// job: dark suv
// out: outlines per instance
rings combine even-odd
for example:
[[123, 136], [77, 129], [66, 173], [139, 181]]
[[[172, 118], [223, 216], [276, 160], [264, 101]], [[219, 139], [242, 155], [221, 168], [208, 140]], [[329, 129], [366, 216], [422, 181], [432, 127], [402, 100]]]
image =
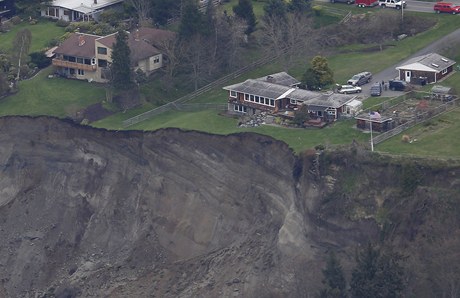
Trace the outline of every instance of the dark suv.
[[407, 83], [405, 81], [397, 80], [390, 80], [389, 83], [389, 89], [395, 91], [404, 91], [407, 87]]
[[347, 82], [348, 85], [356, 86], [360, 86], [369, 82], [372, 78], [372, 73], [367, 71], [366, 72], [362, 72], [355, 75], [350, 79]]

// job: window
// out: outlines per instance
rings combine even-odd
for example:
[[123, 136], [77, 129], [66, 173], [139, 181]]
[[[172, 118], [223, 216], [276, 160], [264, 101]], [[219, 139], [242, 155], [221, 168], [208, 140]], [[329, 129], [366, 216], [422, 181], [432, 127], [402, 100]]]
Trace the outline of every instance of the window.
[[265, 98], [265, 104], [268, 105], [269, 105], [269, 99], [267, 98]]
[[255, 96], [255, 102], [258, 103], [259, 103], [259, 96]]
[[270, 106], [273, 106], [274, 108], [275, 104], [275, 100], [274, 99], [270, 99]]
[[103, 55], [107, 55], [107, 48], [101, 47], [97, 47], [97, 53]]
[[248, 101], [249, 101], [249, 94], [245, 94], [244, 97], [245, 95], [245, 100]]
[[83, 64], [83, 58], [76, 58], [76, 62], [82, 64]]
[[250, 101], [253, 102], [255, 101], [254, 96], [255, 95], [250, 95]]
[[73, 75], [75, 74], [75, 69], [71, 68], [70, 67], [69, 72], [72, 76]]
[[234, 105], [234, 111], [241, 112], [241, 113], [245, 113], [247, 112], [247, 108], [246, 106], [238, 105]]
[[230, 93], [230, 97], [235, 98], [237, 98], [237, 92], [236, 91], [232, 91], [231, 89]]
[[78, 70], [78, 75], [84, 75], [85, 74], [84, 71], [85, 70], [79, 69]]
[[445, 75], [447, 72], [447, 68], [442, 70], [442, 75]]
[[69, 56], [68, 59], [69, 62], [76, 62], [76, 58], [72, 56]]
[[89, 59], [85, 58], [84, 60], [84, 64], [89, 65], [91, 65], [91, 59]]
[[158, 56], [154, 57], [153, 63], [154, 62], [155, 63], [159, 63], [160, 62], [160, 58], [161, 57]]

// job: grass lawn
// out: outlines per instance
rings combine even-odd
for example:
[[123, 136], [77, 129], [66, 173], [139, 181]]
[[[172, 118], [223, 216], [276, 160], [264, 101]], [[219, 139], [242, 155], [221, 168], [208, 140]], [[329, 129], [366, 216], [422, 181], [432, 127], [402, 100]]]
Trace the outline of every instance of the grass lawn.
[[29, 53], [39, 51], [47, 47], [47, 45], [53, 38], [57, 38], [65, 33], [64, 27], [59, 27], [53, 22], [43, 19], [39, 19], [38, 23], [34, 25], [31, 25], [27, 22], [23, 22], [17, 25], [12, 26], [10, 31], [6, 33], [0, 33], [0, 44], [1, 50], [7, 51], [7, 52], [11, 51], [13, 41], [18, 31], [22, 29], [26, 28], [30, 30], [32, 35], [32, 42]]
[[[460, 140], [459, 136], [460, 126], [460, 108], [448, 113], [442, 115], [426, 123], [421, 124], [414, 127], [376, 146], [377, 151], [387, 152], [393, 154], [409, 154], [425, 156], [449, 158], [453, 158], [460, 159]], [[408, 135], [414, 140], [411, 144], [402, 142], [402, 135]]]
[[60, 117], [71, 115], [80, 109], [87, 106], [98, 102], [102, 102], [105, 98], [105, 89], [99, 85], [94, 84], [90, 84], [84, 81], [70, 80], [58, 78], [48, 79], [48, 75], [51, 71], [51, 67], [41, 71], [37, 76], [32, 79], [19, 82], [19, 92], [0, 101], [0, 116], [9, 115], [50, 115]]
[[[358, 142], [365, 142], [370, 138], [367, 134], [359, 131], [354, 128], [355, 120], [340, 121], [322, 129], [300, 129], [271, 126], [266, 125], [254, 128], [237, 128], [237, 119], [221, 116], [214, 110], [206, 110], [198, 112], [170, 112], [159, 115], [151, 119], [130, 127], [128, 129], [139, 130], [154, 130], [162, 128], [171, 127], [181, 128], [187, 130], [195, 130], [217, 134], [228, 134], [242, 132], [252, 132], [267, 135], [286, 142], [295, 152], [300, 152], [313, 147], [319, 144], [330, 145], [350, 144], [354, 138]], [[111, 118], [117, 116], [113, 116], [91, 124], [97, 127], [106, 127]], [[116, 128], [121, 130], [121, 127]]]
[[[332, 145], [350, 143], [353, 139], [363, 142], [367, 142], [369, 136], [352, 128], [355, 123], [351, 120], [337, 123], [324, 129], [316, 130], [310, 130], [292, 129], [268, 126], [249, 129], [237, 129], [237, 120], [229, 118], [218, 116], [216, 111], [210, 110], [193, 113], [179, 112], [169, 112], [131, 127], [128, 129], [153, 130], [166, 127], [175, 127], [221, 134], [226, 134], [244, 131], [250, 131], [268, 135], [288, 143], [291, 148], [298, 152], [319, 144]], [[330, 65], [333, 69], [337, 80], [347, 79], [351, 74], [367, 69], [374, 72], [382, 70], [389, 66], [394, 64], [427, 45], [440, 36], [454, 30], [460, 23], [460, 19], [445, 15], [450, 18], [440, 18], [438, 24], [435, 29], [404, 40], [397, 43], [395, 47], [372, 53], [362, 53], [358, 52], [335, 55], [328, 58]], [[280, 66], [276, 63], [271, 63], [241, 76], [228, 83], [227, 85], [243, 81], [248, 78], [260, 77], [270, 73], [281, 71]], [[220, 88], [216, 88], [191, 101], [197, 103], [226, 103], [227, 93]], [[130, 117], [126, 114], [118, 114], [93, 124], [96, 126], [115, 129], [122, 129], [121, 121]], [[288, 72], [299, 79], [307, 64], [307, 60], [304, 64], [300, 63]], [[370, 98], [365, 103], [366, 108], [380, 103], [389, 98]], [[453, 80], [453, 84], [458, 82], [455, 75], [445, 81]], [[439, 17], [436, 15], [427, 17]], [[386, 143], [379, 145], [383, 147]]]

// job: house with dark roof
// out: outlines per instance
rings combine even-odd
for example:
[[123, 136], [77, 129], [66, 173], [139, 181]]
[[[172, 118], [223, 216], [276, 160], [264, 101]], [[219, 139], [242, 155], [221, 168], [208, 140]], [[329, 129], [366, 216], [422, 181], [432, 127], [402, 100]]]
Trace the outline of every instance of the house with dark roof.
[[253, 115], [260, 112], [265, 112], [276, 115], [292, 117], [294, 111], [305, 105], [307, 108], [311, 118], [317, 118], [327, 122], [336, 120], [340, 115], [346, 111], [346, 104], [353, 101], [357, 95], [348, 95], [329, 92], [318, 92], [306, 90], [298, 88], [300, 82], [285, 72], [282, 72], [255, 79], [249, 79], [244, 82], [224, 87], [223, 89], [228, 91], [228, 111], [232, 113]]
[[[57, 73], [66, 77], [98, 82], [107, 82], [109, 79], [109, 66], [112, 61], [111, 56], [113, 45], [116, 40], [116, 33], [105, 36], [99, 36], [81, 33], [74, 33], [54, 51], [55, 57], [52, 62], [56, 69]], [[174, 38], [174, 33], [168, 31], [157, 29], [153, 31], [147, 30], [142, 30], [141, 29], [129, 34], [127, 42], [131, 52], [131, 65], [134, 71], [139, 69], [148, 74], [162, 67], [163, 65], [163, 56], [160, 50], [144, 39], [143, 36], [153, 32], [155, 33], [154, 37], [165, 38]]]
[[399, 73], [399, 79], [408, 82], [413, 82], [421, 78], [426, 78], [426, 83], [435, 83], [445, 77], [453, 71], [456, 62], [452, 60], [442, 56], [436, 53], [431, 53], [413, 58], [403, 63], [403, 65], [396, 67]]
[[67, 21], [86, 21], [93, 20], [98, 21], [100, 14], [106, 9], [110, 8], [114, 8], [117, 6], [121, 6], [124, 0], [53, 0], [50, 5], [41, 10], [41, 16], [54, 19], [61, 19]]

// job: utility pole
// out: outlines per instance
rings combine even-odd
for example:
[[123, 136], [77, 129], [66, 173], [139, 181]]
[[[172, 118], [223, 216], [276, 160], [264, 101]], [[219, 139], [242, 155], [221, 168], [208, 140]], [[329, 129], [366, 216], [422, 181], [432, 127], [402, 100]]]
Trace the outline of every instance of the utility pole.
[[370, 130], [370, 135], [371, 151], [372, 152], [374, 151], [373, 136], [372, 126], [371, 114], [369, 114], [369, 118]]

